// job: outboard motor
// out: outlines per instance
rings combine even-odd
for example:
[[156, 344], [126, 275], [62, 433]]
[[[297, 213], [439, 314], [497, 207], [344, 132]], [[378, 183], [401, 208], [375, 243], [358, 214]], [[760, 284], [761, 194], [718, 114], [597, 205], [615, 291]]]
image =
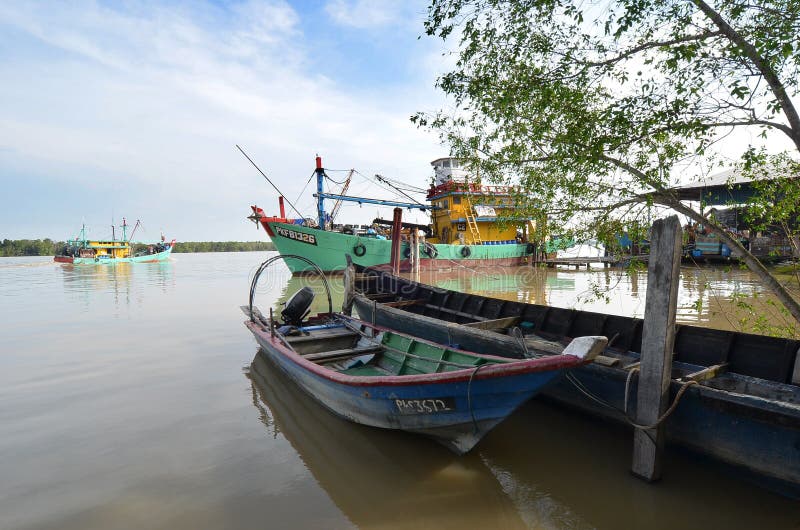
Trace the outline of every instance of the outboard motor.
[[312, 288], [305, 286], [289, 298], [285, 303], [284, 308], [281, 312], [281, 316], [286, 325], [300, 326], [303, 320], [310, 312], [310, 307], [313, 301], [315, 295]]

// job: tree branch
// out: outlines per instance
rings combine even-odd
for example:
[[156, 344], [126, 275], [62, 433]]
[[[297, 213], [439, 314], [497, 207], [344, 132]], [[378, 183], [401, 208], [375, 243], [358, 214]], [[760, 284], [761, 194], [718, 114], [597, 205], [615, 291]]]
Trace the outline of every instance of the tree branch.
[[717, 36], [723, 35], [722, 31], [706, 31], [702, 33], [694, 35], [688, 35], [678, 38], [662, 41], [649, 42], [629, 49], [616, 56], [603, 61], [593, 62], [587, 62], [586, 65], [592, 67], [605, 66], [614, 64], [646, 50], [654, 48], [703, 40]]
[[719, 12], [710, 7], [704, 0], [690, 0], [711, 20], [732, 43], [738, 46], [753, 63], [769, 85], [772, 92], [780, 104], [789, 123], [789, 131], [788, 135], [800, 151], [800, 116], [797, 111], [783, 84], [765, 58], [760, 55], [757, 49], [723, 19]]

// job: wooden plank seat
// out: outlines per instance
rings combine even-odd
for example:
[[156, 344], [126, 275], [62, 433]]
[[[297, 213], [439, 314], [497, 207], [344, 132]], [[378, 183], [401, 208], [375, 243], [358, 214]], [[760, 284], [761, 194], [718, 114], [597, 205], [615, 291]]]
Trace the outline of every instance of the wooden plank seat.
[[365, 295], [368, 299], [377, 301], [394, 299], [396, 295], [393, 293], [370, 293]]
[[352, 348], [315, 353], [303, 355], [304, 358], [318, 363], [323, 362], [328, 362], [342, 360], [347, 358], [370, 353], [376, 353], [383, 350], [383, 346], [379, 345], [375, 345], [371, 346], [358, 348]]
[[422, 304], [426, 302], [426, 299], [416, 299], [414, 300], [403, 300], [392, 302], [387, 302], [381, 305], [389, 307], [405, 307], [413, 305]]
[[325, 330], [318, 330], [309, 335], [286, 335], [285, 337], [286, 341], [294, 345], [299, 344], [318, 341], [323, 342], [330, 339], [345, 337], [351, 337], [356, 338], [358, 334], [346, 328], [333, 328]]
[[423, 305], [426, 308], [453, 315], [465, 318], [468, 318], [474, 321], [486, 321], [490, 319], [481, 316], [452, 309], [446, 307], [440, 306], [433, 304], [427, 303]]
[[461, 324], [466, 327], [471, 327], [476, 329], [489, 330], [508, 328], [516, 325], [521, 321], [521, 317], [505, 317], [501, 318], [467, 323]]

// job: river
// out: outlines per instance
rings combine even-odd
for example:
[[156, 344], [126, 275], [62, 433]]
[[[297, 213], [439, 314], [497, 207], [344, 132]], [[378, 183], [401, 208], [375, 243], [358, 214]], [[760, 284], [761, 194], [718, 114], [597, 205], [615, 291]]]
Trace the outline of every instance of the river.
[[[754, 485], [731, 469], [680, 450], [667, 450], [663, 481], [650, 486], [629, 475], [632, 435], [627, 429], [598, 422], [576, 413], [533, 400], [487, 436], [472, 453], [459, 458], [427, 439], [354, 425], [332, 416], [282, 377], [269, 363], [253, 363], [258, 346], [242, 324], [251, 275], [271, 253], [176, 254], [168, 263], [81, 267], [55, 264], [48, 258], [0, 258], [0, 529], [367, 528], [601, 528], [800, 528], [799, 503]], [[527, 271], [443, 275], [425, 279], [446, 286], [553, 305], [578, 307], [627, 314], [641, 314], [647, 275], [619, 275], [609, 270], [575, 271]], [[746, 272], [706, 269], [684, 272], [679, 314], [680, 321], [739, 327], [738, 317], [720, 319], [721, 308], [739, 303], [736, 292], [759, 293], [758, 300], [769, 300]], [[279, 264], [270, 269], [255, 296], [260, 307], [275, 307], [304, 283]], [[608, 301], [588, 300], [597, 286], [612, 286]], [[339, 281], [333, 278], [335, 307], [341, 300]], [[328, 306], [322, 295], [314, 303], [321, 310]]]

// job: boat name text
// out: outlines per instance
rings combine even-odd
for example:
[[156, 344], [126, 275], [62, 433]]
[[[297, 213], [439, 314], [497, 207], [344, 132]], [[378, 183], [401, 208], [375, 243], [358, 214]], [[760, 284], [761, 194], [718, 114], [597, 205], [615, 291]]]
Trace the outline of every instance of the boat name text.
[[447, 397], [445, 398], [413, 399], [396, 399], [394, 400], [400, 414], [430, 414], [444, 412], [451, 412], [456, 410], [455, 398]]
[[275, 231], [281, 236], [301, 242], [314, 245], [317, 245], [316, 239], [315, 235], [306, 233], [299, 232], [281, 227], [275, 227]]

